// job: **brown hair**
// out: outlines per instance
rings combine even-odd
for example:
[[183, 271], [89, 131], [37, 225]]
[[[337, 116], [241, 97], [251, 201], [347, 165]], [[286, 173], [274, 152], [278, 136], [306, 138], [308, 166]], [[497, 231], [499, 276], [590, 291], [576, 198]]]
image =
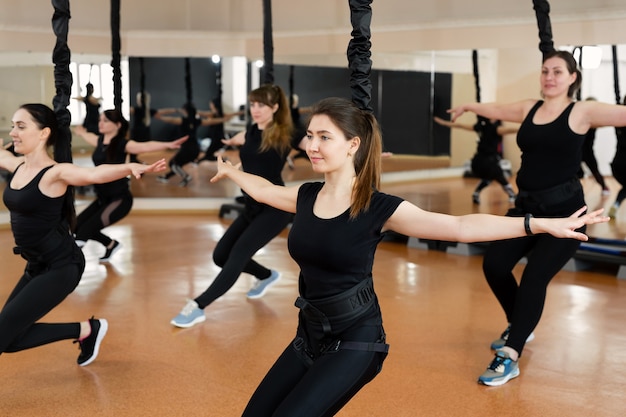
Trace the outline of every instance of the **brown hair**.
[[273, 121], [262, 131], [262, 142], [260, 148], [261, 153], [271, 148], [283, 152], [287, 152], [290, 147], [293, 124], [289, 107], [286, 97], [283, 91], [279, 86], [271, 84], [265, 84], [250, 92], [248, 98], [250, 102], [255, 102], [262, 103], [271, 107], [278, 104], [278, 108], [273, 117]]
[[382, 136], [378, 122], [372, 114], [359, 108], [351, 101], [341, 98], [328, 98], [322, 100], [313, 106], [310, 115], [310, 119], [316, 115], [326, 115], [343, 133], [347, 141], [355, 137], [360, 137], [360, 145], [353, 158], [356, 175], [356, 181], [353, 188], [350, 212], [350, 217], [355, 218], [359, 213], [368, 210], [373, 192], [379, 188], [381, 171]]
[[577, 63], [575, 59], [571, 53], [566, 51], [553, 51], [544, 55], [542, 63], [543, 62], [544, 64], [546, 60], [556, 57], [561, 59], [565, 61], [567, 70], [571, 74], [576, 74], [576, 80], [569, 86], [568, 93], [568, 98], [573, 98], [580, 87], [582, 82], [582, 74], [578, 68]]

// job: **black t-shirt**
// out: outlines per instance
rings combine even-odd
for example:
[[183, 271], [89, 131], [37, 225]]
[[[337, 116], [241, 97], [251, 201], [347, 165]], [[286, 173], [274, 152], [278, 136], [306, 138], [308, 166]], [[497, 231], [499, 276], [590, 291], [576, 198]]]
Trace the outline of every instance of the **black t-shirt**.
[[324, 219], [315, 216], [313, 209], [317, 196], [323, 185], [321, 182], [304, 183], [299, 190], [296, 212], [288, 240], [288, 248], [291, 255], [300, 267], [300, 293], [304, 298], [313, 300], [336, 295], [354, 286], [371, 275], [376, 248], [383, 236], [381, 229], [403, 200], [398, 197], [374, 191], [369, 209], [361, 213], [354, 219], [349, 219], [349, 210], [334, 218]]

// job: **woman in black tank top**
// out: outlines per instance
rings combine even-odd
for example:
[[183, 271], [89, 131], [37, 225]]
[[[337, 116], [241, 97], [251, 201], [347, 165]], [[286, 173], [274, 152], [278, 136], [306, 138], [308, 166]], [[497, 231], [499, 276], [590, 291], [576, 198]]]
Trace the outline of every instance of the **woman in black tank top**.
[[[520, 123], [517, 142], [522, 152], [520, 169], [517, 175], [518, 195], [514, 206], [506, 215], [530, 218], [534, 216], [557, 217], [570, 215], [585, 204], [582, 187], [576, 175], [580, 166], [585, 135], [593, 127], [626, 125], [626, 107], [591, 101], [574, 102], [574, 97], [581, 84], [581, 74], [571, 53], [564, 51], [555, 51], [544, 55], [540, 81], [543, 100], [529, 99], [509, 104], [489, 103], [469, 103], [449, 110], [453, 121], [468, 110], [484, 117]], [[533, 331], [541, 318], [548, 284], [556, 274], [575, 253], [579, 246], [579, 241], [571, 239], [556, 239], [548, 235], [535, 236], [529, 231], [529, 236], [521, 239], [492, 242], [484, 257], [483, 268], [487, 281], [504, 311], [508, 325], [500, 337], [492, 342], [491, 348], [496, 350], [496, 356], [487, 369], [479, 378], [479, 382], [488, 385], [501, 385], [519, 375], [518, 361], [526, 342], [534, 338]], [[528, 261], [518, 284], [511, 270], [524, 255]]]
[[0, 146], [0, 166], [13, 174], [3, 194], [3, 200], [10, 212], [11, 226], [15, 241], [14, 253], [19, 254], [27, 261], [25, 270], [0, 312], [0, 353], [15, 352], [62, 340], [74, 339], [79, 343], [81, 352], [76, 362], [82, 367], [92, 362], [98, 354], [100, 344], [109, 326], [106, 320], [93, 318], [79, 322], [49, 324], [39, 321], [70, 294], [78, 284], [85, 267], [84, 257], [71, 235], [76, 220], [71, 186], [80, 186], [111, 181], [131, 175], [138, 177], [145, 172], [165, 170], [165, 161], [161, 160], [151, 165], [130, 164], [102, 165], [96, 168], [79, 167], [70, 163], [59, 163], [49, 156], [47, 149], [52, 146], [58, 147], [69, 144], [69, 137], [63, 142], [55, 114], [50, 108], [42, 104], [25, 104], [16, 111], [12, 119], [12, 129], [10, 133], [16, 153], [24, 156], [16, 156]]
[[[94, 185], [97, 198], [78, 215], [75, 237], [77, 244], [81, 247], [85, 245], [88, 240], [95, 240], [105, 247], [104, 256], [100, 257], [100, 262], [108, 262], [114, 253], [121, 249], [121, 243], [102, 233], [103, 229], [119, 221], [128, 215], [132, 207], [133, 201], [128, 178], [121, 178], [114, 181]], [[126, 162], [129, 154], [134, 154], [179, 148], [188, 141], [186, 136], [170, 142], [154, 141], [136, 141], [127, 139], [129, 124], [120, 111], [116, 109], [104, 110], [100, 117], [99, 133], [95, 134], [87, 131], [79, 126], [75, 127], [75, 132], [79, 135], [89, 144], [93, 146], [92, 161], [95, 166], [103, 164], [122, 164]]]

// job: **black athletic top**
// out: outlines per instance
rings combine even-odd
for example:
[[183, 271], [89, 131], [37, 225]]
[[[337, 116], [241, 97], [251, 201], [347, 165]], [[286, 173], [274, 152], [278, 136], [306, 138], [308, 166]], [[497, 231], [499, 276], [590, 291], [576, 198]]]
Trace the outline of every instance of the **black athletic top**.
[[[95, 166], [98, 166], [102, 164], [121, 164], [125, 163], [127, 158], [126, 147], [127, 141], [123, 140], [118, 143], [112, 153], [112, 155], [109, 160], [107, 152], [110, 145], [105, 145], [103, 134], [98, 137], [97, 145], [92, 155], [92, 160]], [[94, 185], [95, 190], [99, 199], [108, 199], [129, 192], [129, 179], [126, 177], [107, 183]]]
[[371, 275], [376, 248], [383, 236], [381, 229], [388, 218], [392, 215], [403, 200], [398, 197], [378, 192], [374, 192], [368, 211], [360, 213], [353, 221], [349, 217], [349, 209], [337, 217], [329, 219], [318, 218], [313, 212], [313, 207], [323, 182], [304, 183], [299, 189], [296, 212], [288, 240], [288, 248], [291, 255], [300, 267], [299, 288], [301, 297], [312, 300], [333, 296], [353, 287]]
[[477, 153], [486, 156], [493, 156], [499, 154], [499, 146], [503, 139], [501, 135], [498, 134], [498, 128], [501, 124], [501, 122], [496, 120], [495, 124], [488, 120], [482, 120], [474, 125], [474, 129], [477, 133], [479, 137], [479, 141], [477, 147]]
[[[140, 141], [143, 142], [151, 140], [151, 131], [150, 126], [147, 126], [144, 121], [145, 113], [146, 109], [142, 106], [135, 106], [133, 109], [133, 114], [131, 132], [131, 138], [136, 141]], [[150, 117], [154, 117], [157, 111], [154, 109], [149, 109]]]
[[[64, 221], [63, 210], [65, 195], [53, 198], [45, 195], [39, 190], [39, 184], [42, 177], [53, 165], [43, 168], [26, 186], [19, 189], [12, 188], [10, 183], [5, 187], [3, 198], [5, 206], [9, 209], [11, 226], [16, 245], [23, 247], [34, 247], [52, 230]], [[23, 165], [22, 163], [15, 172]]]
[[245, 172], [260, 176], [277, 185], [284, 185], [282, 174], [288, 152], [281, 152], [271, 148], [263, 152], [259, 151], [262, 141], [262, 131], [258, 129], [258, 125], [254, 124], [246, 131], [245, 138], [245, 143], [239, 148], [239, 154], [243, 169]]
[[86, 113], [83, 123], [83, 127], [89, 132], [99, 134], [98, 124], [100, 115], [99, 111], [100, 107], [99, 103], [94, 104], [87, 97], [83, 100], [85, 105]]
[[572, 131], [568, 122], [569, 116], [575, 103], [571, 103], [555, 120], [549, 123], [538, 125], [533, 123], [533, 118], [538, 108], [542, 105], [544, 101], [537, 101], [520, 126], [517, 137], [517, 143], [522, 152], [520, 169], [517, 175], [517, 184], [519, 189], [529, 191], [544, 190], [567, 182], [575, 178], [580, 167], [582, 156], [582, 147], [586, 134], [579, 134]]

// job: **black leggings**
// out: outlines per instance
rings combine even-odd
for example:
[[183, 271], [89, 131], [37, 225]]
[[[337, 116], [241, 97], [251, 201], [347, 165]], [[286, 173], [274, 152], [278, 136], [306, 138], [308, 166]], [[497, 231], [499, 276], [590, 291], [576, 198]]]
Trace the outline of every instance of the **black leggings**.
[[[303, 360], [301, 354], [290, 344], [283, 352], [264, 378], [256, 390], [241, 417], [324, 417], [333, 416], [365, 385], [369, 382], [380, 372], [386, 353], [357, 350], [339, 350], [322, 354], [309, 365]], [[382, 329], [378, 326], [362, 326], [351, 330], [345, 340], [358, 340], [374, 342], [380, 339]]]
[[272, 272], [252, 259], [253, 255], [275, 237], [288, 225], [292, 218], [291, 214], [268, 206], [264, 206], [253, 216], [245, 212], [236, 218], [217, 244], [213, 254], [213, 261], [222, 269], [207, 290], [195, 299], [200, 308], [204, 308], [228, 291], [235, 283], [242, 272], [248, 273], [260, 279], [268, 278]]
[[71, 323], [36, 323], [60, 303], [75, 289], [79, 282], [85, 265], [81, 250], [73, 247], [73, 261], [64, 263], [47, 270], [36, 272], [27, 265], [27, 269], [10, 295], [0, 313], [0, 353], [7, 352], [15, 352], [66, 339], [78, 339], [80, 332], [80, 326], [79, 322]]
[[111, 238], [101, 233], [102, 229], [111, 225], [126, 217], [132, 208], [133, 200], [133, 195], [129, 192], [112, 199], [106, 200], [97, 199], [78, 215], [75, 235], [77, 240], [85, 241], [90, 240], [95, 240], [107, 247], [112, 242]]
[[[514, 349], [521, 355], [527, 338], [532, 332], [540, 320], [545, 302], [547, 286], [552, 279], [575, 253], [581, 243], [577, 240], [571, 239], [559, 239], [547, 234], [538, 235], [494, 242], [489, 245], [483, 260], [483, 271], [490, 287], [502, 307], [511, 326], [510, 333], [506, 345]], [[527, 255], [527, 262], [518, 285], [512, 271], [519, 260]]]

